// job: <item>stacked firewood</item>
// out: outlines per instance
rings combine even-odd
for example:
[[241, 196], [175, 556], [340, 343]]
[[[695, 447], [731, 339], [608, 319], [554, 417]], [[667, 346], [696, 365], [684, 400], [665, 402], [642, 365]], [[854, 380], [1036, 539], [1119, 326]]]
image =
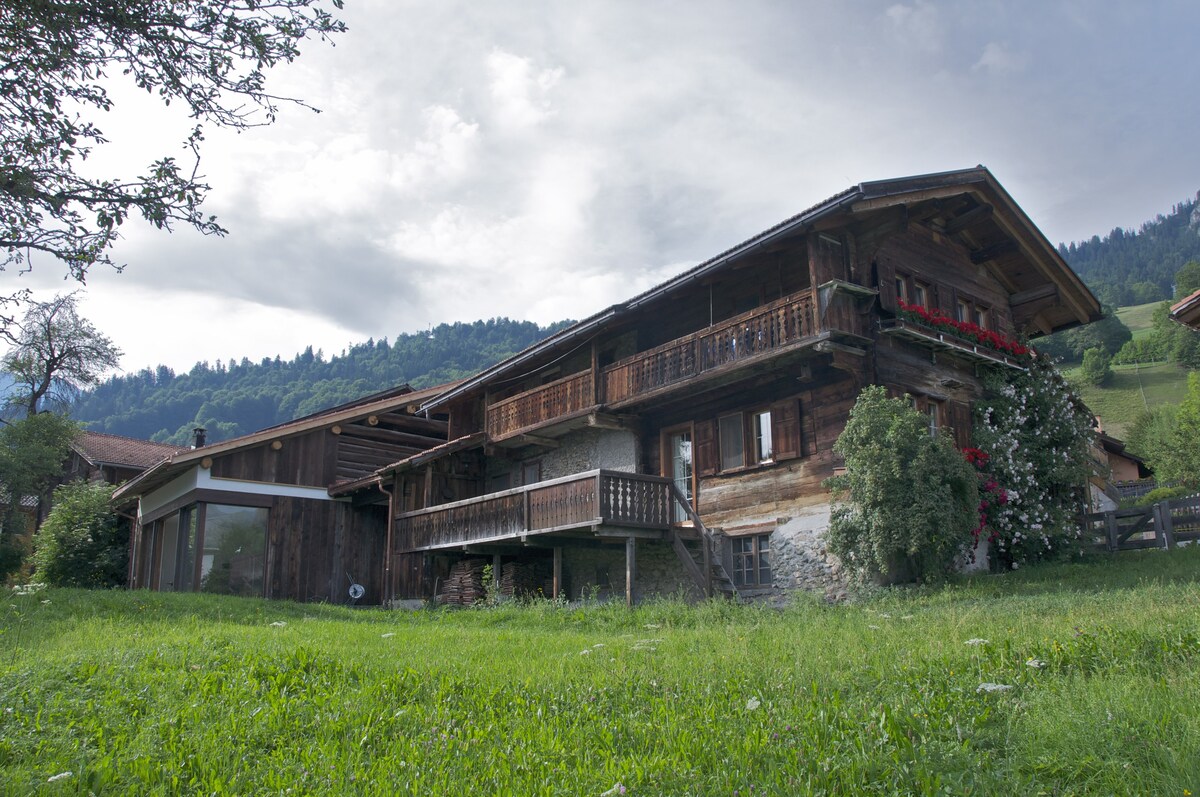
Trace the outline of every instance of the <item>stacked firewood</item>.
[[441, 604], [456, 605], [471, 605], [484, 600], [487, 596], [482, 579], [487, 560], [476, 558], [460, 560], [452, 565], [448, 576], [442, 585], [442, 590], [436, 597]]
[[547, 568], [540, 563], [508, 562], [501, 567], [500, 594], [507, 597], [522, 597], [544, 595], [549, 595], [552, 589], [552, 582], [548, 577]]

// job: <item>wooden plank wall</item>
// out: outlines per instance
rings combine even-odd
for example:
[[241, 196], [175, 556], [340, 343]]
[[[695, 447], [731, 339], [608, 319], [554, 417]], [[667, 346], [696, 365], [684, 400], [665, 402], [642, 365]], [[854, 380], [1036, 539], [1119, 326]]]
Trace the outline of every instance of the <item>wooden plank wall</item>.
[[366, 594], [357, 603], [365, 605], [379, 604], [382, 599], [382, 572], [386, 533], [386, 508], [372, 506], [355, 508], [347, 503], [284, 497], [276, 497], [271, 508], [268, 532], [268, 597], [300, 601], [327, 601], [340, 604], [350, 603], [347, 591], [351, 582], [349, 576], [366, 588]]
[[336, 465], [336, 437], [324, 428], [282, 440], [282, 447], [275, 451], [268, 442], [256, 447], [235, 451], [215, 457], [212, 468], [212, 477], [319, 487], [326, 487], [333, 482]]

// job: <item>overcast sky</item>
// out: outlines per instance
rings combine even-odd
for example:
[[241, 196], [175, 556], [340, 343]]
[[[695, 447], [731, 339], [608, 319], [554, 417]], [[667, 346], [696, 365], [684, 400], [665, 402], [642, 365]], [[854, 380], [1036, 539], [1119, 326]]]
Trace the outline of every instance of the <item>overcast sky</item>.
[[[125, 371], [161, 363], [183, 371], [197, 361], [290, 356], [310, 344], [332, 355], [352, 343], [426, 329], [430, 324], [504, 316], [541, 322], [582, 317], [634, 294], [857, 182], [985, 164], [1054, 243], [1139, 225], [1200, 189], [1198, 119], [1200, 2], [697, 2], [482, 2], [346, 0], [347, 33], [332, 47], [312, 42], [296, 63], [271, 74], [271, 89], [304, 97], [324, 113], [288, 107], [276, 125], [235, 134], [209, 130], [201, 169], [213, 187], [207, 207], [230, 231], [226, 238], [206, 238], [186, 229], [168, 235], [131, 221], [113, 256], [129, 266], [120, 274], [98, 269], [89, 280], [84, 312], [125, 351]], [[133, 171], [160, 154], [176, 153], [186, 122], [131, 91], [100, 125], [115, 143], [93, 163]], [[67, 290], [57, 264], [43, 258], [30, 275], [3, 274], [9, 286]]]

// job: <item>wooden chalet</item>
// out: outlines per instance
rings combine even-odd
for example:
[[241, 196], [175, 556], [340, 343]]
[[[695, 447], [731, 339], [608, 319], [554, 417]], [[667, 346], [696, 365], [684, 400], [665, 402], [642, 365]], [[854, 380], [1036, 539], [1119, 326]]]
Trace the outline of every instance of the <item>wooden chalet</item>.
[[631, 601], [641, 594], [687, 591], [766, 595], [795, 588], [822, 589], [836, 580], [837, 564], [827, 558], [822, 540], [831, 508], [823, 482], [841, 464], [831, 450], [862, 387], [879, 383], [910, 397], [934, 430], [948, 428], [965, 445], [984, 370], [1023, 367], [1012, 354], [921, 318], [936, 311], [1004, 339], [1034, 337], [1100, 318], [1099, 303], [987, 169], [980, 168], [858, 184], [643, 293], [600, 312], [461, 383], [423, 398], [419, 410], [449, 417], [446, 441], [331, 489], [331, 496], [387, 508], [387, 552], [385, 600], [462, 594], [464, 581], [488, 562], [503, 591], [526, 589], [569, 596], [613, 593]]
[[1200, 331], [1200, 289], [1187, 296], [1170, 307], [1170, 316], [1173, 320]]
[[416, 391], [404, 386], [245, 436], [173, 453], [117, 490], [113, 501], [119, 505], [136, 504], [129, 573], [130, 587], [167, 591], [202, 591], [307, 601], [380, 603], [384, 590], [383, 567], [388, 528], [386, 512], [369, 499], [331, 497], [331, 488], [375, 472], [381, 467], [445, 443], [447, 424], [434, 413], [417, 416], [417, 409], [447, 387]]

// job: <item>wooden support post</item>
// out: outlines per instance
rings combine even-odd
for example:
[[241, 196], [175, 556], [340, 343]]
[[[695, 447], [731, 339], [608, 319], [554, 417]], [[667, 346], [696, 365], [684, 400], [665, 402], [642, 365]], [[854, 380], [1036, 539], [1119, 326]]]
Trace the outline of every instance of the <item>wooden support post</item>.
[[699, 540], [703, 550], [703, 555], [702, 559], [704, 571], [704, 589], [706, 598], [711, 598], [713, 595], [713, 575], [712, 546], [708, 537], [702, 529], [697, 529], [699, 536]]
[[1115, 513], [1110, 511], [1105, 513], [1105, 520], [1107, 535], [1107, 546], [1109, 551], [1117, 551], [1119, 544], [1118, 528]]
[[1169, 501], [1162, 501], [1157, 506], [1159, 510], [1159, 516], [1162, 532], [1161, 540], [1165, 549], [1172, 549], [1176, 546], [1171, 509]]
[[497, 553], [493, 555], [492, 564], [492, 583], [490, 587], [493, 596], [498, 599], [500, 594], [501, 576], [501, 554]]
[[627, 607], [632, 607], [634, 599], [634, 579], [636, 567], [636, 538], [633, 536], [629, 536], [626, 541], [626, 597]]
[[559, 598], [562, 587], [562, 546], [555, 546], [553, 549], [553, 570], [552, 593], [552, 598], [556, 600]]

